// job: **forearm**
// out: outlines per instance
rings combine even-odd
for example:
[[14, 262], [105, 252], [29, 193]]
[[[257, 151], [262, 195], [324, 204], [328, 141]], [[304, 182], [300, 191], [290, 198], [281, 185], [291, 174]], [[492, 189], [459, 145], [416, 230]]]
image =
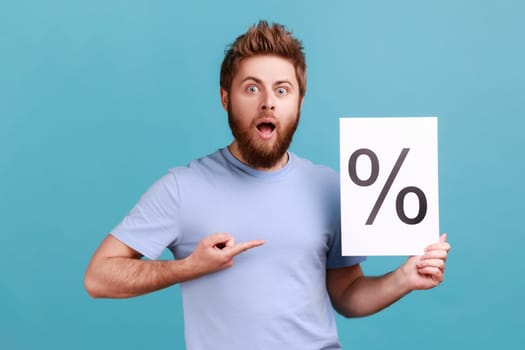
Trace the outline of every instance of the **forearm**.
[[91, 296], [97, 298], [126, 298], [145, 294], [168, 287], [177, 283], [192, 279], [199, 276], [192, 270], [186, 260], [160, 261], [151, 261], [125, 257], [105, 257], [91, 263], [85, 275], [85, 283], [86, 289]]
[[338, 312], [347, 317], [360, 317], [373, 314], [387, 307], [401, 298], [410, 292], [410, 288], [408, 288], [405, 278], [400, 270], [395, 271], [379, 277], [371, 277], [361, 276], [348, 286], [336, 300], [333, 300], [334, 306]]
[[199, 242], [192, 254], [183, 259], [167, 261], [154, 261], [142, 260], [140, 253], [121, 242], [111, 235], [107, 236], [95, 253], [87, 269], [84, 279], [85, 288], [92, 297], [97, 298], [103, 297], [108, 298], [125, 298], [137, 296], [159, 290], [181, 282], [190, 280], [231, 267], [235, 256], [249, 249], [262, 245], [263, 241], [259, 240], [237, 243], [231, 235], [224, 233], [217, 233], [206, 237]]
[[450, 246], [446, 241], [446, 233], [440, 237], [440, 241], [426, 247], [423, 255], [410, 257], [395, 271], [380, 277], [364, 277], [359, 264], [343, 268], [327, 270], [327, 285], [334, 308], [343, 315], [349, 317], [355, 317], [366, 316], [380, 311], [398, 300], [413, 290], [424, 290], [436, 287], [443, 281], [445, 263]]

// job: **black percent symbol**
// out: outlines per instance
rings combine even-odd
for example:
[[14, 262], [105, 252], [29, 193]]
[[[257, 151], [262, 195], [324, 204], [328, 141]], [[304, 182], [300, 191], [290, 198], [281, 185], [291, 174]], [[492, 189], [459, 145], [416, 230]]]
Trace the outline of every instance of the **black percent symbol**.
[[[413, 186], [409, 186], [402, 189], [398, 194], [396, 198], [396, 211], [399, 218], [402, 222], [411, 225], [419, 224], [425, 218], [427, 210], [427, 200], [425, 194], [420, 188]], [[374, 184], [378, 177], [379, 173], [379, 161], [377, 155], [371, 150], [364, 147], [353, 152], [349, 159], [348, 168], [350, 178], [356, 185], [365, 187]], [[372, 225], [406, 157], [411, 148], [403, 148], [381, 191], [367, 220], [365, 225]], [[412, 193], [417, 196], [419, 203], [419, 210], [417, 215], [411, 219], [405, 214], [404, 202], [406, 195]], [[358, 159], [362, 156], [367, 156], [371, 164], [371, 169], [370, 176], [366, 179], [359, 178], [356, 167]]]

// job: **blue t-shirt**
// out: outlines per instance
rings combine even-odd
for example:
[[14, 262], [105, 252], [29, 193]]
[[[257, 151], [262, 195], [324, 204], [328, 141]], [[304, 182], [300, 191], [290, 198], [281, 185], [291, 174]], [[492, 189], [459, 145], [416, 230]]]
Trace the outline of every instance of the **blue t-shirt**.
[[201, 239], [216, 232], [226, 232], [234, 236], [237, 242], [259, 239], [266, 241], [264, 245], [247, 251], [235, 257], [233, 267], [180, 284], [184, 313], [186, 345], [188, 349], [206, 350], [213, 349], [235, 350], [258, 349], [340, 349], [333, 311], [326, 288], [326, 269], [349, 266], [362, 262], [363, 257], [341, 257], [339, 189], [339, 175], [327, 167], [316, 165], [289, 152], [289, 162], [280, 170], [269, 172], [257, 171], [243, 164], [225, 148], [206, 157], [193, 161], [187, 166], [172, 169], [146, 192], [130, 213], [112, 232], [116, 238], [151, 259], [157, 259], [166, 247], [170, 249], [177, 260], [189, 256]]

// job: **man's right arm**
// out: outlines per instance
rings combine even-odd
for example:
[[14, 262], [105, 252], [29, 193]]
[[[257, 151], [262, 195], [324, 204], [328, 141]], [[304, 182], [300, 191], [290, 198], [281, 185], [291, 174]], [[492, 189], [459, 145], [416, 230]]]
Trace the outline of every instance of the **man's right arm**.
[[193, 253], [184, 259], [165, 261], [154, 261], [142, 260], [142, 255], [111, 235], [107, 236], [95, 252], [88, 266], [84, 280], [85, 288], [93, 298], [126, 298], [145, 294], [168, 287], [175, 284], [197, 278], [206, 274], [215, 272], [232, 266], [234, 257], [239, 254], [249, 249], [262, 245], [264, 241], [258, 240], [250, 241], [236, 244], [234, 238], [226, 233], [215, 233], [201, 240], [196, 247]]

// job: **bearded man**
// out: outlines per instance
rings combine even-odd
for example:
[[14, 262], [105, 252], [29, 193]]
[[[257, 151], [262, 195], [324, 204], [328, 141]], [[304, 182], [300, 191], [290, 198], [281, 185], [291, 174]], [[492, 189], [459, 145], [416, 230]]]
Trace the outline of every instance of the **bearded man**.
[[[450, 247], [444, 234], [438, 242], [429, 246], [423, 256], [410, 258], [396, 270], [381, 277], [366, 277], [359, 266], [365, 257], [346, 257], [341, 255], [339, 195], [339, 176], [335, 171], [302, 158], [288, 150], [298, 123], [306, 88], [306, 65], [301, 43], [283, 26], [262, 21], [237, 38], [226, 53], [221, 69], [220, 95], [233, 135], [232, 144], [183, 167], [173, 168], [147, 191], [132, 210], [103, 241], [93, 256], [85, 275], [85, 287], [92, 297], [125, 298], [145, 294], [179, 283], [184, 307], [185, 337], [187, 349], [316, 349], [340, 349], [333, 309], [348, 317], [365, 316], [379, 311], [415, 289], [429, 289], [443, 281], [445, 263]], [[165, 248], [173, 252], [174, 260], [156, 261]]]

